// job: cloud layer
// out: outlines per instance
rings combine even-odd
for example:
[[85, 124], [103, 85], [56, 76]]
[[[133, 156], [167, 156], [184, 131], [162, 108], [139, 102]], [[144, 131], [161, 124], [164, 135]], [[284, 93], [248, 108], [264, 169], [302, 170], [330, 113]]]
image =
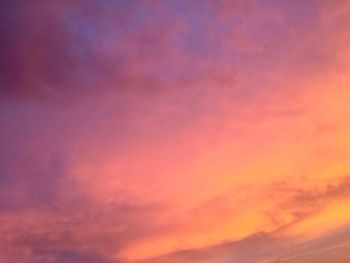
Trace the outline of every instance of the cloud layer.
[[37, 0], [28, 2], [14, 0], [0, 2], [0, 263], [73, 262], [161, 263], [184, 262], [216, 263], [241, 262], [345, 262], [350, 256], [348, 252], [350, 215], [348, 205], [350, 139], [349, 73], [350, 5], [345, 1], [265, 1], [261, 0], [241, 1], [184, 1], [82, 1], [78, 0], [50, 1]]

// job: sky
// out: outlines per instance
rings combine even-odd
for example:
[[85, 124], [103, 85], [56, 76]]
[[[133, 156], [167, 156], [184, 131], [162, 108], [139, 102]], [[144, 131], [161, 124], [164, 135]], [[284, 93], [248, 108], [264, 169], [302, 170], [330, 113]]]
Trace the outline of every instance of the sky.
[[350, 262], [350, 36], [350, 2], [346, 0], [196, 0], [6, 0], [0, 2], [0, 263], [324, 263], [341, 263]]

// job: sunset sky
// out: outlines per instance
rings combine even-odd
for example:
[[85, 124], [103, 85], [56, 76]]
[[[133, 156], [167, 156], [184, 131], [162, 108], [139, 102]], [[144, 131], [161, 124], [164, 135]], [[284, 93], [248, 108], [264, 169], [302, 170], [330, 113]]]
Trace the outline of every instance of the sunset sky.
[[350, 0], [8, 0], [0, 1], [0, 263], [343, 263], [350, 262]]

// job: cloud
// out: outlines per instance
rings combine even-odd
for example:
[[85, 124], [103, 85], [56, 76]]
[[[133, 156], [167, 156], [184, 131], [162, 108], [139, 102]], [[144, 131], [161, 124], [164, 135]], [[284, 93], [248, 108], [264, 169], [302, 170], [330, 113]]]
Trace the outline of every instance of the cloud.
[[[348, 114], [349, 110], [348, 45], [348, 5], [342, 1], [275, 2], [267, 1], [96, 1], [48, 1], [36, 0], [29, 3], [15, 0], [0, 2], [0, 123], [0, 254], [4, 261], [29, 262], [105, 261], [130, 262], [149, 258], [145, 262], [257, 262], [261, 260], [293, 260], [292, 255], [301, 260], [306, 259], [305, 248], [311, 253], [331, 251], [331, 242], [338, 248], [338, 236], [322, 247], [316, 242], [336, 234], [337, 230], [347, 227], [350, 216], [344, 212], [349, 200], [348, 158], [350, 151]], [[331, 256], [342, 258], [343, 252], [341, 248]]]
[[[101, 263], [99, 262], [104, 263], [111, 262], [104, 259], [102, 256], [91, 254], [85, 253], [87, 254], [82, 253], [78, 253], [73, 251], [64, 251], [57, 253], [57, 255], [53, 261], [53, 262], [58, 263], [65, 263], [63, 262], [70, 263]], [[113, 262], [117, 263], [117, 260]]]
[[77, 186], [75, 181], [69, 173], [69, 168], [65, 159], [57, 154], [52, 154], [41, 156], [27, 156], [23, 154], [16, 156], [4, 157], [0, 159], [2, 170], [0, 177], [1, 187], [0, 185], [1, 193], [0, 209], [3, 211], [20, 211], [26, 209], [31, 209], [37, 207], [59, 209], [64, 206], [73, 205], [75, 197], [77, 193]]
[[84, 191], [84, 184], [75, 177], [72, 170], [73, 166], [67, 155], [55, 153], [51, 154], [43, 154], [39, 152], [32, 156], [28, 156], [23, 153], [15, 158], [3, 156], [1, 166], [3, 170], [0, 175], [1, 190], [0, 219], [2, 223], [1, 234], [0, 245], [0, 254], [3, 260], [21, 262], [119, 262], [117, 258], [120, 252], [138, 240], [152, 237], [168, 230], [170, 225], [161, 226], [153, 222], [163, 209], [161, 205], [140, 200], [132, 200], [126, 191], [114, 189], [112, 200], [96, 199], [93, 193]]
[[140, 239], [149, 238], [164, 230], [160, 227], [152, 223], [158, 210], [152, 205], [144, 205], [116, 202], [107, 206], [100, 203], [95, 204], [91, 202], [86, 201], [81, 203], [73, 208], [69, 206], [64, 207], [60, 210], [33, 208], [13, 213], [5, 213], [3, 209], [0, 218], [2, 225], [1, 234], [4, 238], [0, 239], [0, 253], [4, 259], [14, 260], [18, 257], [18, 262], [28, 262], [24, 260], [29, 260], [42, 259], [48, 262], [68, 262], [76, 260], [90, 259], [93, 263], [99, 260], [102, 260], [98, 262], [118, 262], [118, 256], [119, 252]]
[[[281, 226], [280, 230], [291, 228], [295, 225], [298, 226], [299, 223], [303, 224], [303, 222], [318, 216], [320, 214], [325, 213], [322, 211], [329, 209], [329, 207], [335, 207], [334, 203], [340, 203], [344, 200], [348, 200], [349, 197], [347, 189], [349, 188], [349, 177], [345, 176], [337, 178], [336, 183], [334, 179], [316, 183], [315, 181], [311, 186], [303, 185], [303, 189], [300, 183], [296, 185], [292, 183], [280, 182], [275, 184], [270, 191], [275, 198], [279, 196], [279, 201], [277, 201], [277, 211], [270, 213], [271, 219], [273, 222], [281, 214], [287, 214], [291, 215], [292, 220], [285, 225]], [[333, 213], [330, 210], [329, 213]]]
[[[190, 12], [185, 3], [175, 4], [159, 4], [142, 1], [105, 1], [99, 2], [91, 0], [83, 3], [76, 1], [65, 1], [58, 4], [45, 1], [36, 1], [30, 4], [15, 1], [2, 3], [3, 14], [0, 22], [2, 30], [1, 76], [0, 77], [2, 98], [18, 100], [43, 101], [60, 103], [85, 98], [93, 98], [108, 94], [135, 94], [144, 95], [199, 86], [233, 86], [235, 77], [235, 61], [224, 66], [221, 58], [228, 55], [221, 51], [221, 44], [216, 40], [219, 36], [210, 37], [210, 32], [223, 25], [216, 24], [219, 18], [214, 14], [215, 27], [198, 29], [194, 27], [193, 20], [196, 24], [207, 23], [203, 19], [207, 14], [195, 9], [203, 6], [197, 2], [192, 3], [191, 17], [182, 16], [180, 12]], [[236, 45], [248, 41], [238, 39]], [[175, 13], [171, 11], [176, 8], [180, 10]], [[256, 42], [247, 45], [258, 45]]]
[[310, 262], [311, 259], [314, 262], [345, 262], [349, 260], [349, 256], [348, 252], [349, 246], [349, 228], [347, 227], [334, 232], [310, 241], [301, 243], [297, 243], [282, 251], [280, 255], [271, 257], [270, 261], [275, 263], [290, 262]]
[[[139, 1], [106, 1], [98, 2], [91, 0], [83, 3], [76, 1], [65, 1], [58, 4], [45, 1], [36, 1], [30, 4], [15, 1], [2, 3], [1, 30], [2, 34], [1, 73], [0, 79], [2, 97], [16, 99], [45, 100], [59, 102], [103, 94], [126, 93], [150, 94], [208, 83], [215, 86], [233, 86], [238, 69], [244, 66], [237, 52], [248, 55], [258, 64], [264, 62], [281, 64], [285, 57], [283, 46], [290, 46], [293, 53], [294, 64], [287, 58], [288, 66], [304, 67], [307, 71], [317, 70], [322, 66], [329, 67], [335, 56], [332, 43], [325, 45], [316, 45], [330, 32], [324, 28], [319, 27], [316, 34], [308, 35], [309, 29], [319, 18], [314, 14], [309, 20], [302, 12], [300, 20], [311, 22], [305, 30], [297, 24], [284, 33], [282, 30], [298, 18], [299, 5], [286, 6], [279, 3], [276, 7], [256, 1], [207, 1], [208, 10], [203, 12], [201, 3], [195, 1], [187, 6], [181, 0], [178, 5]], [[229, 16], [229, 20], [221, 21], [218, 14], [210, 14], [210, 10], [234, 14]], [[236, 17], [244, 13], [247, 8], [252, 21], [236, 21]], [[321, 7], [315, 5], [316, 14]], [[305, 8], [314, 7], [310, 2]], [[231, 62], [223, 60], [230, 57]], [[185, 15], [191, 11], [191, 17]], [[204, 20], [209, 16], [211, 21]], [[179, 10], [174, 14], [173, 9]]]
[[[209, 263], [220, 262], [256, 262], [274, 250], [279, 246], [277, 240], [267, 233], [258, 233], [244, 239], [233, 242], [225, 242], [221, 244], [209, 247], [178, 251], [164, 256], [138, 261], [136, 263], [156, 263], [161, 262], [165, 263], [182, 262], [186, 263], [189, 262], [204, 262]], [[246, 255], [249, 254], [249, 261], [246, 260]], [[265, 249], [270, 246], [270, 249]]]
[[299, 242], [296, 240], [278, 237], [273, 233], [259, 233], [238, 241], [232, 242], [227, 242], [219, 245], [197, 249], [180, 251], [159, 257], [138, 261], [136, 263], [173, 263], [177, 262], [220, 263], [233, 262], [231, 263], [242, 262], [246, 263], [261, 262], [281, 263], [284, 262], [310, 262], [310, 260], [317, 263], [324, 262], [346, 262], [349, 258], [348, 252], [349, 244], [349, 228], [345, 228], [336, 232], [305, 242]]
[[2, 3], [1, 30], [2, 45], [1, 62], [2, 67], [0, 80], [2, 97], [40, 100], [59, 101], [99, 94], [107, 90], [112, 91], [145, 90], [160, 89], [159, 85], [163, 82], [163, 77], [142, 71], [139, 66], [152, 64], [168, 54], [171, 49], [169, 42], [173, 36], [168, 34], [174, 31], [170, 29], [153, 25], [156, 21], [140, 26], [129, 35], [123, 32], [132, 29], [132, 20], [136, 23], [144, 23], [137, 18], [140, 12], [146, 15], [154, 13], [147, 5], [140, 2], [117, 1], [115, 4], [105, 1], [99, 4], [95, 1], [89, 1], [82, 4], [78, 1], [67, 1], [56, 4], [45, 1], [36, 1], [30, 4], [15, 1]]

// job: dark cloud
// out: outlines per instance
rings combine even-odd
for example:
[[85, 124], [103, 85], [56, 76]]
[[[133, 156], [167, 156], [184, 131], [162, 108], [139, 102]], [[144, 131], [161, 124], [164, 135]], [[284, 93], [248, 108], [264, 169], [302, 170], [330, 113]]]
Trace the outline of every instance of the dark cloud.
[[40, 158], [37, 156], [31, 158], [23, 156], [10, 159], [0, 158], [0, 166], [2, 169], [0, 176], [0, 211], [13, 211], [27, 209], [31, 209], [35, 207], [59, 209], [61, 206], [74, 205], [74, 200], [73, 196], [77, 192], [75, 180], [70, 175], [65, 162], [62, 157], [51, 154], [46, 157]]
[[[106, 260], [103, 256], [96, 254], [87, 253], [74, 251], [68, 251], [61, 251], [59, 252], [55, 251], [50, 255], [47, 257], [52, 258], [50, 262], [57, 263], [109, 263], [107, 262], [112, 263], [112, 261]], [[46, 261], [44, 260], [40, 262], [44, 263]], [[114, 263], [118, 263], [117, 261], [113, 261], [113, 262]]]
[[239, 262], [250, 263], [257, 262], [262, 259], [280, 247], [281, 247], [284, 242], [282, 240], [278, 240], [269, 233], [258, 233], [244, 239], [232, 242], [227, 242], [215, 246], [198, 249], [186, 250], [180, 251], [157, 258], [151, 258], [147, 260], [140, 261], [137, 263], [169, 263], [182, 262], [187, 263], [217, 262], [223, 263], [234, 262]]
[[[276, 209], [266, 214], [271, 223], [277, 226], [274, 232], [283, 232], [284, 230], [312, 217], [319, 213], [332, 202], [338, 199], [349, 198], [350, 177], [346, 176], [343, 176], [335, 182], [324, 182], [320, 184], [316, 184], [310, 188], [300, 188], [294, 185], [291, 185], [286, 182], [281, 182], [273, 185], [269, 190], [275, 198], [278, 198]], [[282, 222], [278, 219], [282, 216], [290, 215], [290, 221]]]
[[[284, 29], [285, 24], [264, 18], [264, 12], [271, 12], [272, 5], [255, 1], [195, 1], [180, 1], [165, 3], [154, 1], [99, 1], [95, 0], [83, 1], [76, 0], [59, 2], [38, 0], [29, 2], [17, 1], [1, 1], [0, 6], [0, 95], [2, 99], [21, 99], [39, 101], [66, 101], [109, 93], [153, 94], [161, 91], [191, 86], [195, 83], [201, 85], [206, 82], [218, 86], [231, 86], [235, 70], [234, 65], [238, 63], [239, 58], [234, 50], [243, 45], [241, 49], [266, 50], [259, 55], [250, 54], [257, 64], [264, 67], [269, 63], [280, 63], [286, 47], [293, 47], [295, 64], [304, 61], [297, 67], [308, 65], [308, 72], [330, 62], [334, 58], [333, 45], [324, 45], [320, 48], [314, 48], [328, 33], [327, 29], [319, 36], [309, 36], [310, 29], [317, 21], [317, 12], [313, 11], [311, 22], [307, 27], [296, 27], [298, 39]], [[299, 4], [282, 4], [277, 5], [290, 23], [303, 23], [310, 13], [300, 12]], [[251, 22], [234, 20], [233, 16], [247, 14], [252, 16]], [[232, 19], [226, 23], [219, 22], [221, 13]], [[305, 10], [319, 10], [311, 3], [305, 5]], [[223, 58], [228, 58], [233, 61], [224, 67], [221, 64]], [[306, 44], [300, 48], [296, 47], [301, 37]], [[221, 72], [219, 76], [210, 77], [212, 72]], [[224, 49], [225, 41], [232, 50]], [[211, 17], [210, 23], [205, 22], [205, 17]]]
[[252, 0], [206, 0], [205, 2], [208, 6], [210, 8], [217, 12], [223, 17], [228, 17], [232, 16], [245, 14], [249, 13], [254, 10], [253, 9], [257, 7], [257, 5], [256, 1]]
[[[114, 257], [121, 251], [136, 241], [154, 236], [167, 229], [153, 223], [159, 207], [151, 204], [146, 205], [129, 202], [117, 202], [107, 205], [91, 201], [89, 202], [80, 202], [78, 207], [57, 210], [39, 209], [14, 213], [0, 213], [0, 219], [3, 223], [0, 232], [0, 255], [11, 260], [24, 259], [28, 262], [62, 262], [120, 262]], [[31, 211], [35, 211], [34, 215]]]
[[29, 255], [20, 255], [20, 253], [7, 257], [3, 254], [5, 262], [31, 263], [91, 263], [121, 263], [117, 260], [110, 260], [101, 255], [83, 251], [61, 250], [63, 251], [35, 251]]
[[276, 237], [274, 233], [259, 233], [238, 241], [225, 243], [220, 245], [198, 249], [180, 251], [160, 257], [139, 261], [136, 263], [175, 263], [179, 262], [188, 263], [250, 263], [260, 262], [281, 263], [303, 262], [301, 263], [313, 262], [317, 263], [334, 262], [347, 262], [350, 258], [349, 252], [350, 231], [348, 227], [336, 232], [314, 239], [304, 242], [300, 242], [287, 238]]
[[[152, 17], [152, 11], [137, 1], [117, 1], [113, 3], [109, 1], [98, 2], [93, 0], [85, 2], [73, 1], [65, 1], [58, 3], [51, 1], [34, 1], [30, 3], [18, 1], [1, 1], [1, 13], [0, 24], [1, 32], [0, 79], [1, 97], [41, 100], [67, 100], [71, 98], [83, 97], [109, 90], [151, 89], [158, 85], [161, 76], [137, 70], [139, 63], [148, 65], [152, 63], [152, 59], [159, 55], [165, 47], [168, 53], [166, 39], [165, 28], [157, 27], [161, 31], [148, 30], [137, 17], [142, 15]], [[141, 5], [143, 7], [141, 11], [137, 7]], [[146, 52], [145, 57], [139, 52]]]
[[323, 202], [339, 197], [346, 197], [350, 195], [349, 191], [350, 187], [350, 177], [347, 177], [347, 176], [342, 178], [339, 182], [335, 183], [330, 183], [325, 186], [324, 189], [318, 189], [306, 191], [307, 190], [300, 190], [296, 189], [296, 194], [294, 198], [296, 202], [304, 203], [317, 202]]
[[271, 255], [269, 262], [274, 263], [287, 263], [298, 262], [302, 263], [313, 262], [317, 263], [334, 262], [348, 262], [350, 258], [349, 252], [350, 230], [348, 226], [344, 228], [316, 239], [311, 240], [306, 242], [297, 243], [281, 250], [279, 255]]
[[[0, 61], [0, 94], [2, 99], [45, 101], [66, 101], [109, 93], [133, 93], [148, 94], [196, 83], [214, 69], [221, 72], [221, 66], [216, 63], [204, 66], [203, 60], [208, 58], [209, 51], [219, 50], [219, 45], [208, 37], [208, 32], [203, 27], [200, 34], [192, 25], [192, 19], [200, 21], [202, 15], [194, 9], [190, 16], [182, 17], [181, 12], [188, 12], [186, 5], [173, 3], [168, 5], [145, 1], [65, 1], [59, 2], [37, 0], [30, 3], [19, 1], [1, 1], [0, 29], [1, 48]], [[229, 74], [222, 77], [225, 81], [232, 79], [232, 68]], [[196, 55], [198, 50], [202, 50], [200, 56]], [[216, 56], [210, 56], [213, 61]], [[176, 8], [177, 13], [172, 12]]]
[[320, 185], [316, 185], [310, 189], [305, 189], [296, 187], [285, 182], [279, 183], [274, 185], [273, 189], [278, 193], [284, 192], [288, 196], [288, 200], [286, 206], [297, 207], [302, 208], [306, 207], [313, 208], [318, 208], [322, 207], [328, 203], [328, 202], [337, 198], [342, 198], [350, 196], [348, 190], [350, 186], [350, 177], [344, 176], [337, 180], [337, 182], [326, 182]]
[[[0, 160], [2, 170], [0, 176], [0, 222], [2, 222], [2, 229], [0, 229], [0, 254], [12, 260], [19, 258], [44, 258], [44, 261], [32, 261], [36, 262], [52, 262], [45, 259], [50, 258], [57, 258], [57, 262], [69, 262], [92, 257], [70, 252], [58, 253], [58, 251], [75, 249], [79, 252], [82, 247], [93, 253], [100, 253], [108, 255], [116, 254], [123, 248], [142, 238], [155, 236], [170, 229], [168, 225], [163, 226], [154, 224], [154, 219], [162, 207], [157, 204], [136, 202], [128, 199], [127, 193], [115, 191], [113, 200], [108, 202], [95, 201], [94, 196], [83, 192], [71, 173], [71, 167], [67, 156], [57, 153], [28, 156], [22, 153], [17, 156], [3, 156]], [[92, 262], [106, 262], [97, 260]]]

